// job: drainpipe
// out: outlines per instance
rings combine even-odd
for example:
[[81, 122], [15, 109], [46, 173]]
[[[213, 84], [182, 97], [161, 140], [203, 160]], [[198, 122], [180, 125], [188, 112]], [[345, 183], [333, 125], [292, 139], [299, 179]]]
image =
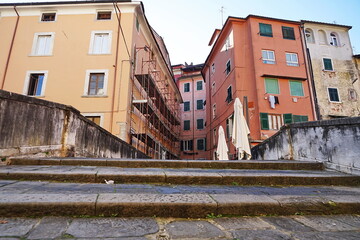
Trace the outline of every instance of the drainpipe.
[[313, 114], [315, 118], [314, 120], [320, 120], [321, 118], [319, 112], [315, 87], [314, 79], [313, 75], [312, 64], [310, 56], [310, 53], [308, 49], [306, 41], [303, 40], [303, 36], [305, 36], [305, 33], [303, 25], [299, 25], [300, 33], [300, 37], [303, 49], [303, 57], [304, 55], [305, 64], [307, 79], [309, 79], [309, 88], [311, 104], [313, 112]]
[[119, 47], [120, 29], [120, 18], [121, 14], [120, 10], [117, 5], [118, 4], [114, 2], [113, 5], [114, 5], [115, 13], [117, 17], [118, 21], [118, 30], [117, 35], [116, 50], [114, 68], [114, 81], [113, 88], [111, 105], [110, 120], [110, 125], [109, 132], [113, 134], [112, 132], [113, 126], [114, 111], [115, 99], [116, 82], [117, 78], [118, 57]]
[[3, 90], [7, 73], [9, 64], [12, 51], [15, 39], [15, 38], [17, 31], [19, 21], [20, 17], [18, 12], [16, 8], [16, 6], [14, 6], [14, 10], [17, 15], [17, 18], [14, 30], [10, 47], [8, 55], [7, 60], [5, 67], [4, 73], [1, 86], [1, 90]]

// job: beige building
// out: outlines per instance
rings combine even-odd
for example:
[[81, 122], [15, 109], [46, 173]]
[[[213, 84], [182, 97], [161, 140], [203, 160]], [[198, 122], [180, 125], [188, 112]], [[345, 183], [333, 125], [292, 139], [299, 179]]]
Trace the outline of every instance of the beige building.
[[351, 117], [360, 116], [360, 87], [359, 74], [356, 68], [356, 63], [353, 57], [353, 53], [349, 35], [350, 26], [309, 21], [302, 21], [303, 32], [308, 53], [311, 77], [314, 83], [315, 103], [317, 107], [318, 119], [327, 119], [343, 117]]
[[178, 139], [180, 123], [177, 113], [182, 99], [173, 77], [168, 53], [162, 39], [150, 26], [144, 14], [144, 7], [142, 3], [123, 0], [114, 1], [88, 2], [68, 2], [0, 4], [0, 89], [73, 106], [80, 110], [82, 114], [95, 122], [108, 131], [154, 158], [178, 158], [180, 146]]

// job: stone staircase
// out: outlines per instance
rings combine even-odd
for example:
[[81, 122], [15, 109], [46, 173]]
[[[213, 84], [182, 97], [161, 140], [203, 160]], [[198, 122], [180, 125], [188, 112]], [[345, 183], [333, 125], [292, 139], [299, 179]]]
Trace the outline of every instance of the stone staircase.
[[[360, 176], [356, 176], [332, 171], [325, 170], [322, 163], [298, 161], [260, 161], [154, 160], [67, 158], [11, 158], [8, 165], [0, 166], [0, 216], [78, 216], [169, 217], [195, 218], [224, 216], [329, 214], [360, 214]], [[113, 180], [116, 184], [105, 184], [105, 180]]]

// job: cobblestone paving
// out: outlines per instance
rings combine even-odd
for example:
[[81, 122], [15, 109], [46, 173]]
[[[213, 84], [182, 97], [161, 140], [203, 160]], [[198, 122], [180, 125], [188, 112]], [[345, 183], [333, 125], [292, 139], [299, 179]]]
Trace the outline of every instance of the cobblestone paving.
[[329, 240], [356, 240], [360, 239], [360, 215], [306, 216], [276, 217], [247, 217], [229, 218], [218, 216], [210, 215], [209, 218], [203, 219], [146, 218], [95, 218], [79, 217], [75, 218], [67, 217], [19, 218], [0, 218], [0, 240], [21, 239], [116, 239], [143, 240], [149, 239], [156, 240], [183, 239], [225, 239], [258, 240], [287, 239], [306, 240], [310, 239]]

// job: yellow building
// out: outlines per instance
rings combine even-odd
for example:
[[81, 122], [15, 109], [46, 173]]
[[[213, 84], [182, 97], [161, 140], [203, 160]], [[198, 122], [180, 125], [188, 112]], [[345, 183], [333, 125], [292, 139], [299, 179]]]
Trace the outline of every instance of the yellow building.
[[178, 108], [182, 99], [173, 77], [169, 56], [162, 38], [151, 28], [144, 14], [144, 7], [142, 3], [123, 0], [114, 1], [86, 2], [62, 2], [40, 3], [0, 4], [0, 89], [73, 106], [80, 110], [82, 114], [113, 134], [154, 158], [177, 158], [180, 150], [178, 139], [179, 125]]

